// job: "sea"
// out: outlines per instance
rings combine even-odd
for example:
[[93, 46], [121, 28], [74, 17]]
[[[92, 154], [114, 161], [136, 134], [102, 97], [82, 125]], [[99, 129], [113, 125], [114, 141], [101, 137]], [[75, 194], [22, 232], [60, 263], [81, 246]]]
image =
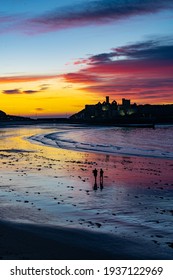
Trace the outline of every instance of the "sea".
[[98, 153], [102, 153], [112, 155], [121, 155], [136, 156], [149, 157], [173, 159], [173, 125], [158, 125], [154, 128], [126, 127], [106, 127], [90, 126], [92, 127], [78, 125], [74, 126], [65, 125], [63, 126], [58, 126], [54, 132], [43, 134], [30, 136], [30, 140], [36, 141], [42, 144], [59, 148], [71, 150], [91, 152]]

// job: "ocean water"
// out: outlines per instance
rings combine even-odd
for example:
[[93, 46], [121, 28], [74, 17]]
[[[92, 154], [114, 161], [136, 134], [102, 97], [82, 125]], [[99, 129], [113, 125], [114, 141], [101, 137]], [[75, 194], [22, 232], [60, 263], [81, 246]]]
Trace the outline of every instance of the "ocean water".
[[29, 139], [31, 140], [39, 142], [43, 144], [59, 148], [72, 150], [83, 151], [98, 153], [102, 153], [112, 155], [119, 155], [138, 156], [151, 157], [173, 159], [173, 126], [158, 126], [154, 129], [150, 128], [136, 128], [132, 127], [128, 128], [123, 127], [91, 127], [75, 126], [71, 126], [65, 126], [59, 127], [53, 132], [45, 134], [34, 135]]

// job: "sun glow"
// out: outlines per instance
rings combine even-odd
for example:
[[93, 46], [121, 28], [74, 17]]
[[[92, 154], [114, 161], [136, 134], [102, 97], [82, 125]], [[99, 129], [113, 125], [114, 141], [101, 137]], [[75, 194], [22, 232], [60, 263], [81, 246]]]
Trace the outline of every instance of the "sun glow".
[[39, 81], [31, 82], [27, 82], [13, 83], [0, 85], [1, 97], [1, 110], [5, 111], [7, 114], [14, 115], [36, 117], [45, 117], [68, 116], [82, 109], [83, 109], [85, 103], [87, 103], [88, 96], [81, 91], [74, 87], [70, 87], [65, 83], [61, 81], [47, 80], [42, 82], [41, 86]]

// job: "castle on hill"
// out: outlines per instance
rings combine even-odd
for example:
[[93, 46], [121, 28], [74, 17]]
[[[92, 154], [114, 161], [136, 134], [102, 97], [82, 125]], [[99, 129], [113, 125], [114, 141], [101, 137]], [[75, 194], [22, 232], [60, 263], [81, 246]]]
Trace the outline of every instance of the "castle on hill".
[[111, 103], [108, 96], [106, 96], [106, 100], [101, 103], [101, 101], [94, 105], [85, 105], [85, 108], [79, 112], [71, 116], [70, 120], [78, 122], [101, 123], [143, 123], [166, 122], [173, 122], [173, 105], [148, 105], [150, 104], [142, 105], [138, 105], [134, 102], [133, 105], [129, 99], [122, 98], [122, 103], [118, 104], [114, 99]]

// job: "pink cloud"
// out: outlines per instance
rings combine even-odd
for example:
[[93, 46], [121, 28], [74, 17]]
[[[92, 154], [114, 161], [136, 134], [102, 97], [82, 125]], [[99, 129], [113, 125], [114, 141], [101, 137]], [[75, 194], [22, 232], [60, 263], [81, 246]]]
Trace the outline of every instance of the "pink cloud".
[[[62, 76], [66, 82], [78, 84], [78, 87], [88, 92], [102, 95], [109, 94], [115, 97], [125, 95], [131, 98], [131, 96], [136, 97], [136, 99], [143, 99], [161, 100], [168, 102], [173, 102], [172, 98], [173, 78], [172, 80], [173, 66], [173, 45], [170, 41], [167, 45], [166, 37], [163, 41], [148, 41], [135, 44], [114, 49], [109, 53], [104, 53], [92, 56], [86, 59], [85, 67], [77, 72], [64, 74]], [[80, 59], [79, 62], [84, 60]]]

